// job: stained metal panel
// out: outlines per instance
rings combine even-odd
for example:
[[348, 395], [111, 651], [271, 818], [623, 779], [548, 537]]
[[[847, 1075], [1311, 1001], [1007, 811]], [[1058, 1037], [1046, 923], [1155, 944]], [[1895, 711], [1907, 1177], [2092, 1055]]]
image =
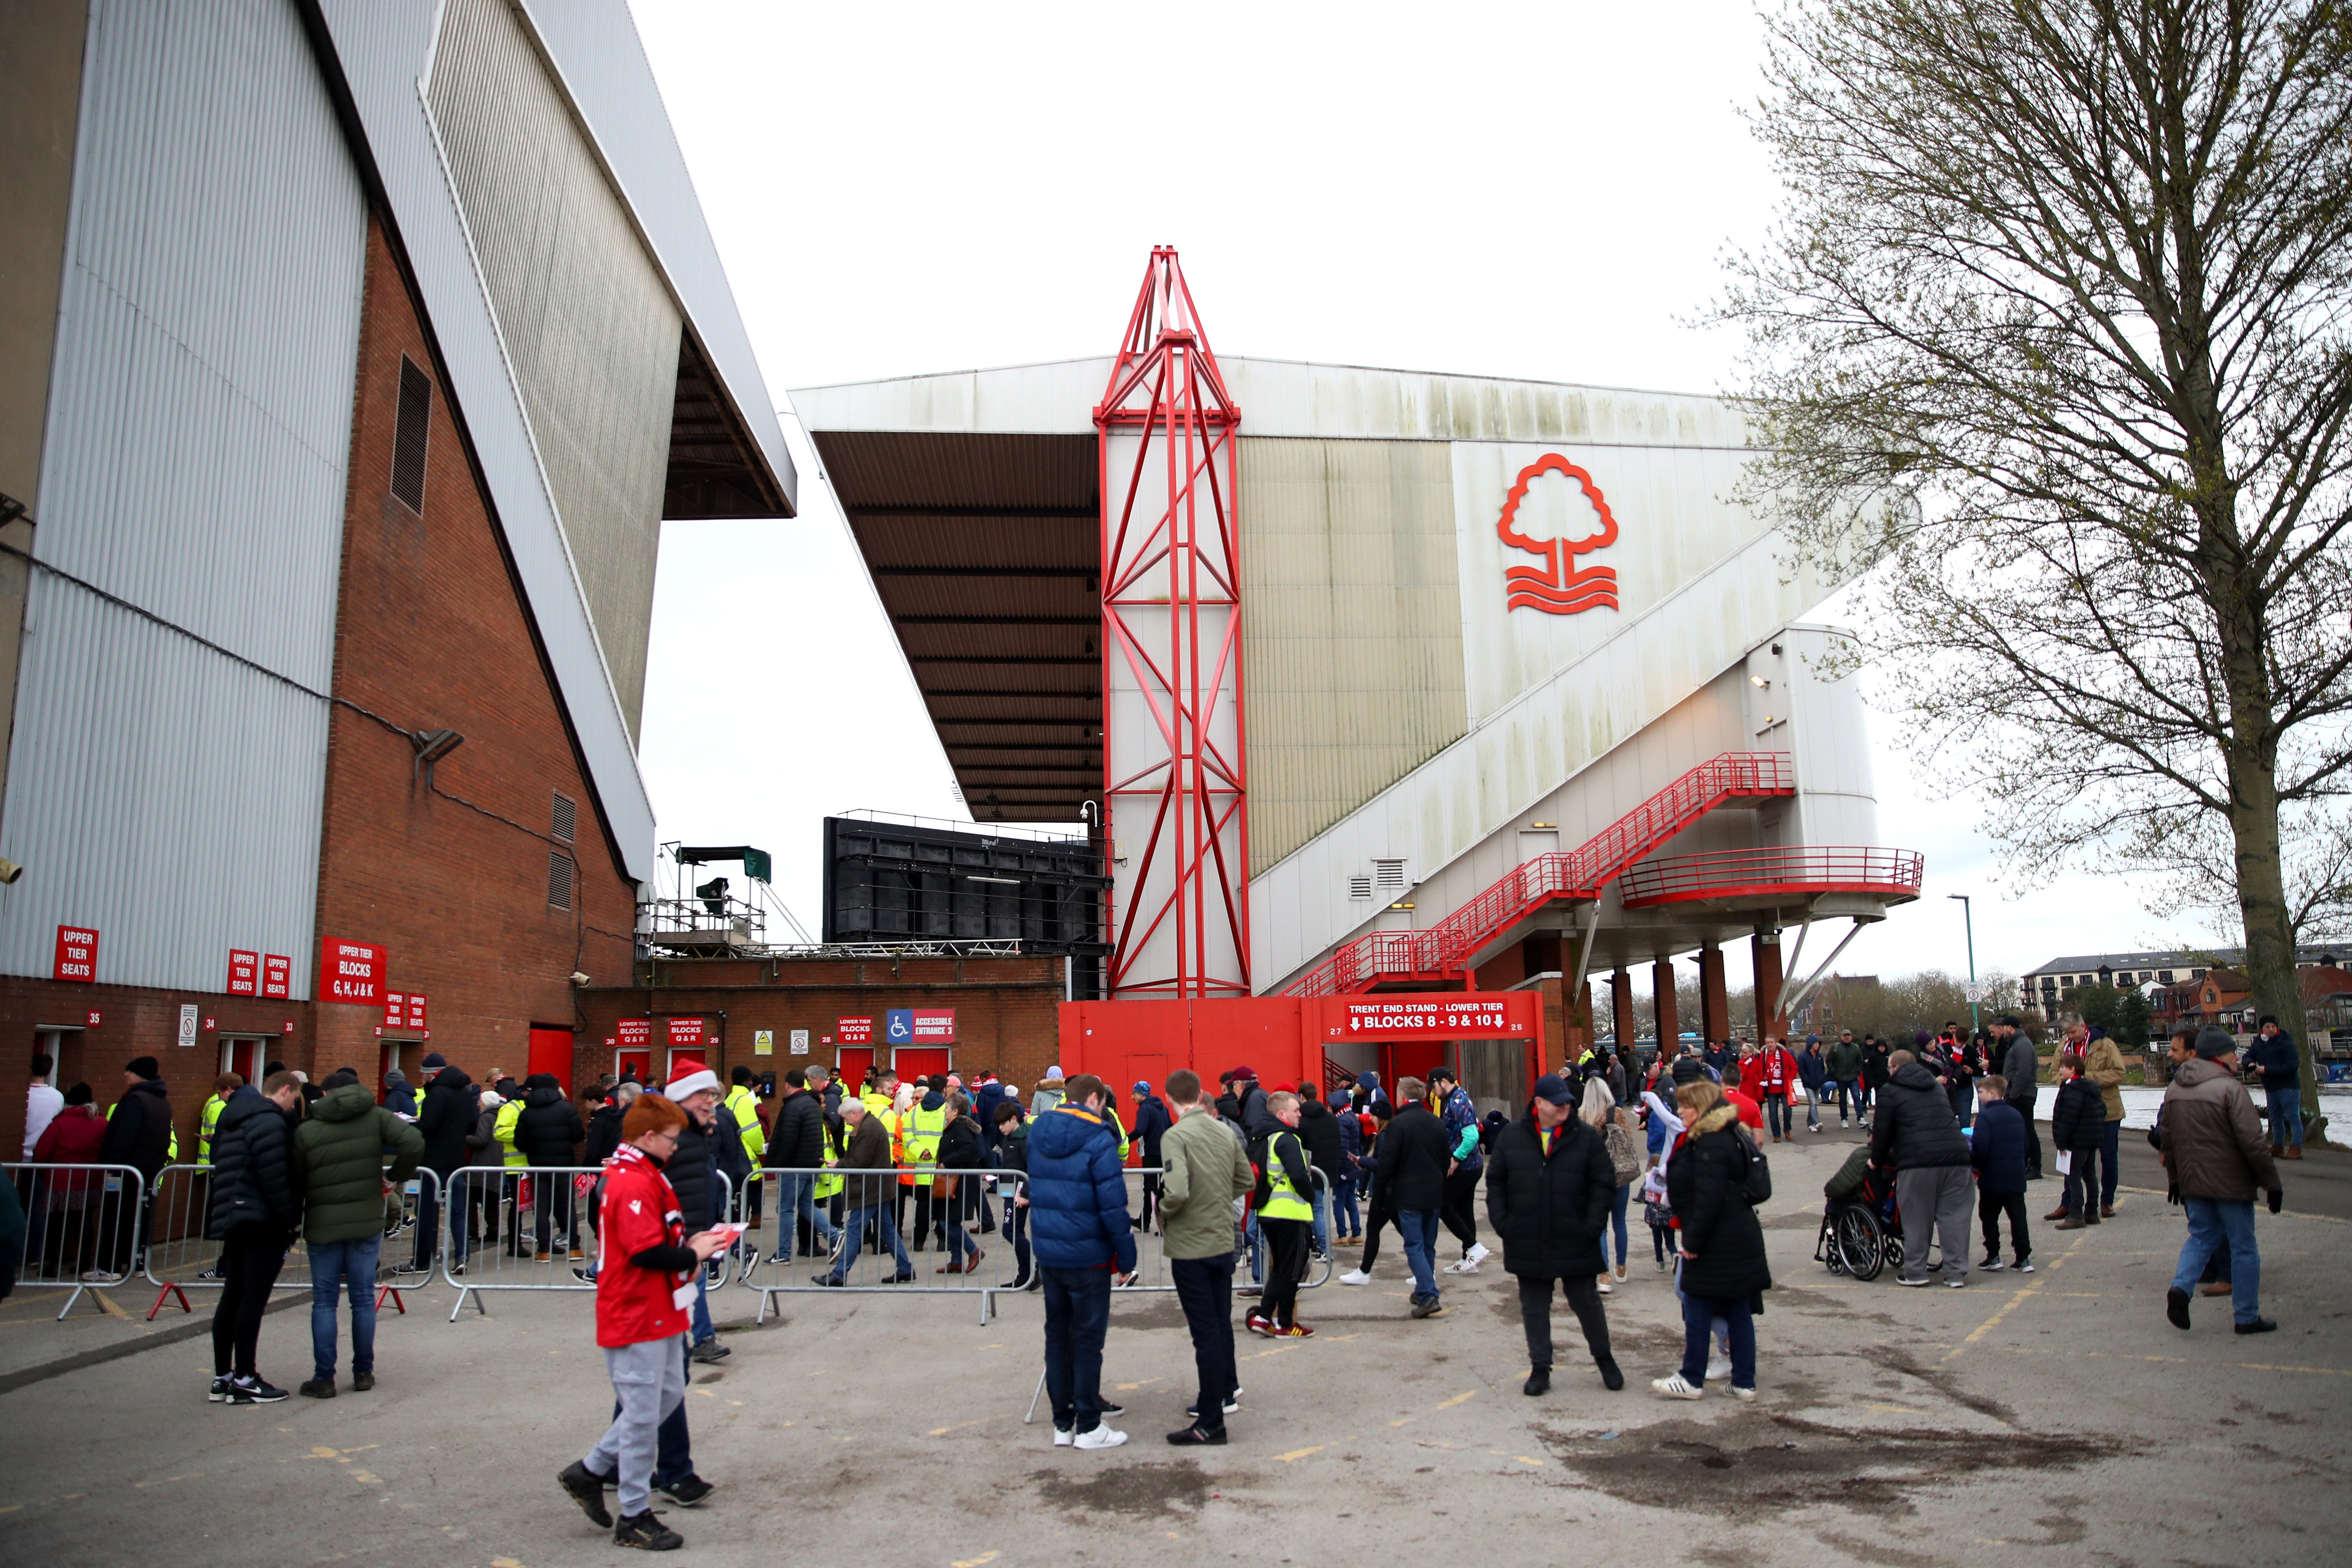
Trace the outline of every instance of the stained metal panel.
[[1467, 728], [1449, 449], [1444, 443], [1244, 438], [1239, 464], [1249, 750], [1252, 875], [1262, 872], [1461, 737]]
[[[36, 548], [42, 559], [309, 688], [329, 687], [364, 257], [362, 195], [292, 5], [100, 0], [92, 6]], [[0, 971], [47, 975], [57, 924], [99, 927], [100, 981], [217, 991], [230, 945], [293, 956], [297, 994], [308, 994], [327, 729], [324, 703], [47, 574], [33, 574], [0, 853], [29, 868], [0, 898]]]
[[508, 0], [448, 0], [435, 52], [428, 100], [530, 426], [619, 700], [633, 734], [639, 729], [657, 546], [683, 323], [663, 279]]

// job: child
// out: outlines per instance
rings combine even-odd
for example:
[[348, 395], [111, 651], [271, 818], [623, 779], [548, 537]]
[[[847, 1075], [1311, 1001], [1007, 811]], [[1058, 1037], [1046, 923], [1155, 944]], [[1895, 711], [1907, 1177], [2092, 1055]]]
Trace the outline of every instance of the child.
[[2088, 1172], [2103, 1142], [2105, 1116], [2104, 1098], [2098, 1087], [2085, 1077], [2086, 1058], [2072, 1052], [2059, 1058], [2061, 1086], [2052, 1116], [2052, 1138], [2065, 1175], [2064, 1217], [2056, 1228], [2068, 1231], [2100, 1223], [2096, 1194], [2089, 1190]]
[[[733, 1232], [720, 1228], [686, 1237], [677, 1198], [662, 1170], [687, 1123], [686, 1112], [664, 1096], [640, 1095], [623, 1120], [623, 1144], [605, 1164], [598, 1212], [597, 1331], [621, 1410], [593, 1448], [559, 1474], [559, 1483], [594, 1523], [613, 1527], [615, 1544], [658, 1551], [675, 1550], [683, 1542], [649, 1508], [658, 1427], [683, 1401], [688, 1310], [703, 1264], [732, 1241]], [[616, 1524], [604, 1504], [603, 1489], [617, 1484], [622, 1515]]]
[[1971, 1163], [1978, 1176], [1979, 1211], [1986, 1255], [1979, 1266], [1984, 1271], [2000, 1271], [2004, 1266], [2000, 1255], [1999, 1220], [2004, 1213], [2009, 1217], [2012, 1254], [2011, 1267], [2022, 1273], [2034, 1272], [2027, 1227], [2025, 1143], [2026, 1132], [2021, 1113], [2007, 1101], [2007, 1079], [1995, 1073], [1975, 1080], [1979, 1107], [1970, 1142]]
[[1667, 1196], [1664, 1162], [1661, 1159], [1652, 1163], [1643, 1178], [1642, 1194], [1645, 1219], [1652, 1234], [1657, 1269], [1664, 1272], [1669, 1267], [1668, 1248], [1672, 1229], [1672, 1213]]

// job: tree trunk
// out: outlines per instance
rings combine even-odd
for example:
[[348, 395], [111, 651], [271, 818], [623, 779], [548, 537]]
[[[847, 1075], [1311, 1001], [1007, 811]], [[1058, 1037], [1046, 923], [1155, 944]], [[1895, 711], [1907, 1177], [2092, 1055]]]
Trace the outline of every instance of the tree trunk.
[[[2284, 888], [2274, 770], [2264, 758], [2242, 746], [2232, 746], [2228, 754], [2231, 792], [2231, 824], [2234, 839], [2239, 901], [2246, 944], [2246, 970], [2258, 1016], [2273, 1016], [2296, 1042], [2306, 1142], [2324, 1142], [2325, 1120], [2318, 1111], [2314, 1058], [2296, 967], [2296, 954]], [[2273, 1144], [2284, 1142], [2279, 1129], [2270, 1132]]]

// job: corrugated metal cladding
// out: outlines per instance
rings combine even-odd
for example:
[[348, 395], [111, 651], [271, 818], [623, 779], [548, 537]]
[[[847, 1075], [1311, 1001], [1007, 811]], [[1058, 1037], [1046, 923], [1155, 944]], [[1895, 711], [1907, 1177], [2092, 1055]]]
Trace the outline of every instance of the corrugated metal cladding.
[[1242, 438], [1239, 458], [1252, 875], [1271, 867], [1467, 732], [1450, 450], [1441, 442]]
[[652, 595], [683, 321], [660, 275], [508, 0], [448, 0], [435, 53], [428, 100], [509, 357], [618, 699], [633, 736], [640, 726]]
[[[310, 688], [329, 687], [364, 255], [364, 199], [292, 5], [98, 0], [92, 9], [36, 547], [42, 558]], [[33, 574], [0, 853], [28, 867], [23, 880], [0, 892], [0, 972], [47, 976], [58, 923], [98, 927], [101, 982], [219, 991], [231, 946], [292, 956], [298, 994], [308, 995], [327, 730], [325, 704], [49, 575]]]

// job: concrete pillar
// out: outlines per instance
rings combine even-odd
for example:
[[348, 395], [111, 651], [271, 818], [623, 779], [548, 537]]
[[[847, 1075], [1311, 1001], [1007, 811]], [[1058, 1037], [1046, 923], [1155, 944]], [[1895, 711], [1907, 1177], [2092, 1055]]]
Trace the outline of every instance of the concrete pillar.
[[1751, 937], [1751, 955], [1755, 982], [1756, 1009], [1759, 1032], [1785, 1036], [1789, 1026], [1780, 1012], [1780, 1000], [1783, 987], [1782, 958], [1779, 932], [1758, 932]]
[[1615, 1038], [1621, 1049], [1630, 1053], [1636, 1034], [1630, 972], [1622, 968], [1615, 973], [1612, 984], [1612, 1010]]
[[1672, 957], [1660, 957], [1653, 963], [1654, 1011], [1659, 1048], [1671, 1057], [1678, 1047], [1677, 1039], [1680, 1029], [1676, 1010], [1676, 979]]
[[1701, 987], [1701, 1034], [1705, 1039], [1722, 1041], [1728, 1039], [1730, 1034], [1723, 955], [1717, 943], [1710, 942], [1703, 944], [1699, 957]]

